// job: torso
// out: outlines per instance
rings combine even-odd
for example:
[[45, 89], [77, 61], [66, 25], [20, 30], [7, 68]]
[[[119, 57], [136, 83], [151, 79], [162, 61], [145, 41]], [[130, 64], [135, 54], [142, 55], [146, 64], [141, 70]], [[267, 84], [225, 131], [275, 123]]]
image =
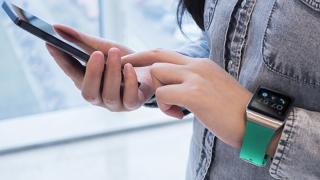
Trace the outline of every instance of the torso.
[[[320, 2], [316, 0], [207, 0], [205, 5], [204, 22], [210, 50], [210, 58], [225, 69], [245, 87], [252, 92], [261, 85], [283, 92], [295, 98], [294, 106], [320, 112]], [[195, 119], [194, 126], [194, 133], [192, 143], [189, 166], [190, 179], [232, 179], [239, 177], [236, 179], [272, 179], [268, 172], [269, 166], [258, 168], [241, 161], [237, 150], [229, 147], [218, 140]]]

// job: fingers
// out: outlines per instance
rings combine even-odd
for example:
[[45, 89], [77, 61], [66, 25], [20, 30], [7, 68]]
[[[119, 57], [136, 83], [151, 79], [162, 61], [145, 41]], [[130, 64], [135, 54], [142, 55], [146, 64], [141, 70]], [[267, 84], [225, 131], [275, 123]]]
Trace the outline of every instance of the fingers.
[[54, 59], [64, 72], [64, 73], [72, 79], [77, 87], [80, 88], [83, 80], [85, 69], [85, 67], [81, 65], [81, 63], [77, 61], [77, 60], [70, 56], [65, 53], [62, 52], [56, 48], [48, 44], [46, 44], [46, 46], [49, 52], [53, 57]]
[[[161, 94], [161, 87], [163, 87], [163, 84], [157, 79], [153, 76], [152, 77], [153, 87], [156, 93], [156, 97], [157, 103], [158, 106], [161, 111], [168, 115], [176, 118], [181, 119], [183, 118], [183, 115], [180, 108], [177, 106], [169, 104], [162, 98], [160, 94]], [[158, 93], [157, 91], [158, 89]]]
[[120, 89], [122, 77], [121, 70], [121, 63], [120, 50], [116, 48], [111, 48], [108, 53], [107, 67], [105, 72], [104, 73], [104, 83], [102, 93], [102, 98], [104, 103], [110, 110], [117, 111], [122, 108], [121, 94]]
[[159, 87], [156, 91], [156, 95], [157, 103], [160, 109], [167, 114], [174, 117], [181, 119], [184, 117], [184, 113], [183, 115], [182, 110], [180, 107], [186, 107], [185, 100], [185, 88], [184, 86], [180, 84], [181, 85], [170, 85]]
[[[104, 41], [94, 37], [90, 36], [87, 35], [77, 31], [72, 28], [62, 25], [54, 25], [54, 28], [57, 33], [65, 39], [77, 45], [87, 52], [87, 53], [92, 54], [94, 51], [99, 50], [105, 53], [106, 53], [109, 48], [108, 47], [104, 48], [106, 46], [98, 45], [99, 44], [105, 43]], [[102, 49], [100, 48], [103, 47]]]
[[86, 69], [86, 71], [82, 85], [82, 96], [89, 102], [95, 105], [101, 105], [102, 101], [100, 93], [101, 87], [101, 81], [105, 65], [104, 54], [101, 52], [97, 51], [92, 54], [90, 59], [87, 64]]
[[188, 106], [187, 102], [187, 98], [193, 98], [191, 97], [186, 97], [186, 93], [185, 93], [187, 88], [184, 84], [181, 84], [177, 85], [168, 85], [160, 87], [156, 90], [156, 94], [157, 100], [158, 100], [164, 104], [171, 105], [176, 105], [182, 107], [186, 107]]
[[107, 54], [110, 48], [115, 47], [121, 49], [121, 56], [127, 55], [128, 53], [132, 53], [132, 51], [125, 47], [114, 43], [109, 41], [108, 42], [100, 38], [99, 38], [92, 36], [87, 35], [83, 33], [77, 31], [72, 28], [62, 25], [54, 25], [54, 27], [55, 31], [65, 39], [69, 41], [74, 43], [83, 49], [88, 53], [90, 54], [97, 50], [101, 51], [105, 54]]
[[186, 56], [180, 54], [173, 51], [156, 49], [158, 50], [149, 51], [138, 53], [128, 55], [123, 57], [122, 60], [122, 64], [126, 64], [129, 63], [136, 67], [141, 66], [148, 66], [158, 62], [159, 63], [167, 63], [178, 64], [182, 65], [187, 64], [190, 60], [190, 58]]
[[74, 29], [70, 27], [63, 25], [62, 25], [56, 24], [58, 25], [53, 25], [55, 31], [60, 35], [67, 40], [71, 42], [75, 42], [80, 41], [81, 37], [82, 34]]
[[131, 110], [135, 109], [140, 105], [140, 101], [142, 101], [142, 99], [139, 99], [139, 93], [137, 76], [135, 71], [132, 65], [130, 64], [126, 64], [124, 67], [124, 87], [123, 100], [123, 104], [126, 109]]
[[169, 106], [171, 107], [165, 111], [164, 110], [165, 114], [166, 114], [173, 117], [180, 119], [183, 119], [184, 115], [183, 111], [182, 113], [182, 108], [174, 105], [173, 106]]
[[170, 116], [175, 117], [179, 119], [183, 119], [184, 115], [181, 107], [185, 107], [185, 103], [183, 95], [185, 96], [185, 90], [183, 82], [187, 78], [188, 73], [183, 65], [179, 65], [164, 63], [156, 63], [152, 65], [151, 72], [152, 80], [154, 87], [156, 91], [156, 95], [158, 107], [165, 113]]
[[188, 73], [185, 66], [172, 64], [166, 63], [156, 63], [152, 65], [151, 70], [151, 76], [155, 79], [159, 80], [162, 84], [166, 85], [167, 84], [179, 84], [183, 82], [184, 82], [185, 79], [187, 79], [189, 74]]

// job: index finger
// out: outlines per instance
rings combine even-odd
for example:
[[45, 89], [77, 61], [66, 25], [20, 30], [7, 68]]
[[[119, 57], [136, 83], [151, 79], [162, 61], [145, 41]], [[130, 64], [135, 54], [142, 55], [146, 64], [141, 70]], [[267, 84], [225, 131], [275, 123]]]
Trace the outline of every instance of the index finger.
[[[120, 49], [126, 49], [123, 47], [119, 47], [119, 45], [109, 41], [107, 42], [104, 40], [100, 38], [92, 36], [87, 35], [76, 30], [70, 27], [63, 25], [56, 24], [58, 25], [54, 25], [54, 28], [58, 34], [68, 41], [74, 43], [86, 51], [91, 54], [92, 53], [97, 50], [101, 51], [106, 54], [107, 54], [110, 48], [115, 47], [119, 48]], [[121, 52], [121, 56], [123, 56], [127, 54], [127, 52], [123, 51], [125, 52]]]
[[147, 66], [151, 65], [155, 63], [168, 63], [180, 65], [184, 65], [188, 63], [191, 59], [188, 57], [173, 51], [158, 49], [155, 50], [149, 51], [132, 54], [122, 57], [122, 64], [126, 64], [129, 63], [136, 67], [143, 66]]
[[[55, 25], [53, 26], [56, 32], [63, 38], [68, 41], [73, 43], [77, 45], [90, 54], [97, 50], [99, 49], [95, 47], [98, 46], [95, 44], [99, 43], [100, 44], [99, 39], [89, 36], [77, 31], [74, 29], [70, 27], [63, 25]], [[99, 45], [99, 47], [101, 47], [103, 46]]]

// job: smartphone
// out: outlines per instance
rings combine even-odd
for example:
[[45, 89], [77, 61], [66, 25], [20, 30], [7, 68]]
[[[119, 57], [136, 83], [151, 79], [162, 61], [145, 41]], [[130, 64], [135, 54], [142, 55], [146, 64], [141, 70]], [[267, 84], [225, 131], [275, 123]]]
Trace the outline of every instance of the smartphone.
[[23, 29], [41, 39], [45, 41], [51, 45], [68, 54], [81, 61], [85, 63], [89, 60], [90, 56], [86, 53], [82, 51], [80, 47], [72, 43], [67, 41], [57, 33], [55, 31], [52, 25], [31, 14], [19, 7], [13, 4], [3, 1], [2, 7], [11, 20], [19, 27]]
[[[8, 2], [4, 1], [2, 7], [11, 20], [19, 27], [39, 38], [45, 41], [51, 45], [79, 60], [85, 63], [89, 61], [90, 55], [84, 52], [83, 52], [82, 48], [71, 42], [67, 41], [57, 33], [55, 31], [52, 25], [37, 17], [17, 6]], [[138, 86], [142, 85], [138, 81]], [[107, 56], [104, 57], [107, 59]], [[122, 78], [124, 77], [122, 74]]]

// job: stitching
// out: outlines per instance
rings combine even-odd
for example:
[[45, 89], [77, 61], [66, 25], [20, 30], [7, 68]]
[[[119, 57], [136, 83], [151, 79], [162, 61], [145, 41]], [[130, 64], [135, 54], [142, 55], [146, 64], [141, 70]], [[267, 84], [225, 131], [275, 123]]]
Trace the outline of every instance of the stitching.
[[[244, 14], [240, 10], [240, 17], [238, 18], [247, 18], [247, 24], [244, 25], [244, 27], [243, 32], [245, 32], [243, 35], [243, 33], [239, 33], [240, 38], [243, 39], [241, 43], [237, 45], [238, 51], [239, 49], [238, 54], [239, 54], [237, 58], [240, 60], [236, 62], [239, 63], [237, 67], [237, 73], [239, 78], [240, 74], [240, 70], [241, 70], [244, 53], [244, 47], [247, 40], [248, 30], [251, 21], [252, 15], [252, 14], [254, 10], [256, 4], [256, 0], [254, 0], [250, 2], [244, 7], [245, 8], [243, 9], [248, 11]], [[235, 31], [239, 30], [237, 27]], [[240, 25], [239, 27], [241, 27]]]
[[[283, 154], [282, 152], [280, 156], [274, 158], [279, 158], [279, 161], [276, 163], [275, 164], [276, 168], [274, 169], [276, 174], [278, 171], [280, 166], [279, 165], [282, 159], [284, 160], [286, 158], [282, 157], [286, 154], [284, 152], [288, 146], [289, 143], [288, 142], [290, 138], [292, 138], [293, 133], [292, 129], [293, 129], [296, 118], [295, 112], [293, 109], [292, 114], [289, 119], [291, 118], [292, 122], [291, 126], [289, 128], [288, 133], [287, 131], [288, 134], [285, 140], [281, 140], [282, 142], [286, 142], [287, 143], [283, 143]], [[289, 178], [287, 177], [281, 177], [287, 179]]]
[[315, 0], [300, 0], [309, 7], [316, 11], [320, 11], [320, 2]]
[[[207, 19], [203, 19], [206, 21], [204, 23], [206, 27], [205, 28], [207, 32], [210, 28], [212, 24], [214, 18], [216, 6], [217, 6], [218, 0], [212, 0], [212, 2], [207, 2], [211, 4], [207, 5], [209, 6], [208, 9], [209, 7], [208, 11], [205, 12], [205, 18]], [[210, 14], [211, 13], [213, 14]]]
[[[224, 35], [224, 43], [223, 56], [224, 68], [227, 73], [228, 71], [228, 63], [230, 59], [227, 59], [228, 51], [227, 53], [228, 46], [227, 48], [228, 44], [228, 35], [230, 34], [232, 29], [231, 28], [231, 23], [234, 17], [236, 12], [238, 11], [236, 11], [241, 5], [242, 1], [237, 1], [237, 2], [234, 6], [231, 14], [229, 19], [227, 20], [229, 20], [229, 24], [227, 30]], [[234, 34], [232, 38], [234, 38], [235, 34]]]
[[264, 33], [262, 45], [262, 53], [263, 61], [267, 68], [269, 70], [280, 75], [281, 76], [287, 79], [292, 80], [292, 81], [301, 83], [301, 82], [305, 85], [311, 86], [312, 88], [316, 88], [316, 86], [320, 86], [320, 82], [315, 82], [317, 81], [312, 82], [308, 82], [305, 80], [300, 80], [302, 79], [298, 76], [290, 76], [280, 71], [275, 69], [269, 64], [267, 59], [266, 58], [265, 53], [267, 37], [267, 31], [270, 26], [271, 26], [271, 22], [272, 16], [274, 13], [276, 9], [277, 5], [277, 1], [275, 1], [273, 5], [273, 7], [270, 14], [268, 18], [268, 21], [267, 26]]
[[203, 155], [204, 153], [205, 155], [205, 142], [208, 131], [205, 127], [203, 134], [201, 146], [201, 150], [198, 162], [198, 166], [196, 170], [196, 177], [201, 176], [201, 167], [203, 163], [204, 160]]
[[204, 179], [209, 178], [210, 174], [210, 167], [212, 164], [214, 160], [215, 156], [214, 157], [215, 149], [215, 137], [209, 130], [207, 135], [207, 139], [206, 137], [207, 141], [210, 136], [214, 137], [213, 138], [212, 147], [210, 145], [210, 148], [212, 148], [212, 151], [210, 155], [206, 150], [207, 155], [208, 155], [212, 156], [208, 159], [206, 160], [208, 161], [206, 165], [204, 173], [205, 175], [203, 180], [206, 180]]

